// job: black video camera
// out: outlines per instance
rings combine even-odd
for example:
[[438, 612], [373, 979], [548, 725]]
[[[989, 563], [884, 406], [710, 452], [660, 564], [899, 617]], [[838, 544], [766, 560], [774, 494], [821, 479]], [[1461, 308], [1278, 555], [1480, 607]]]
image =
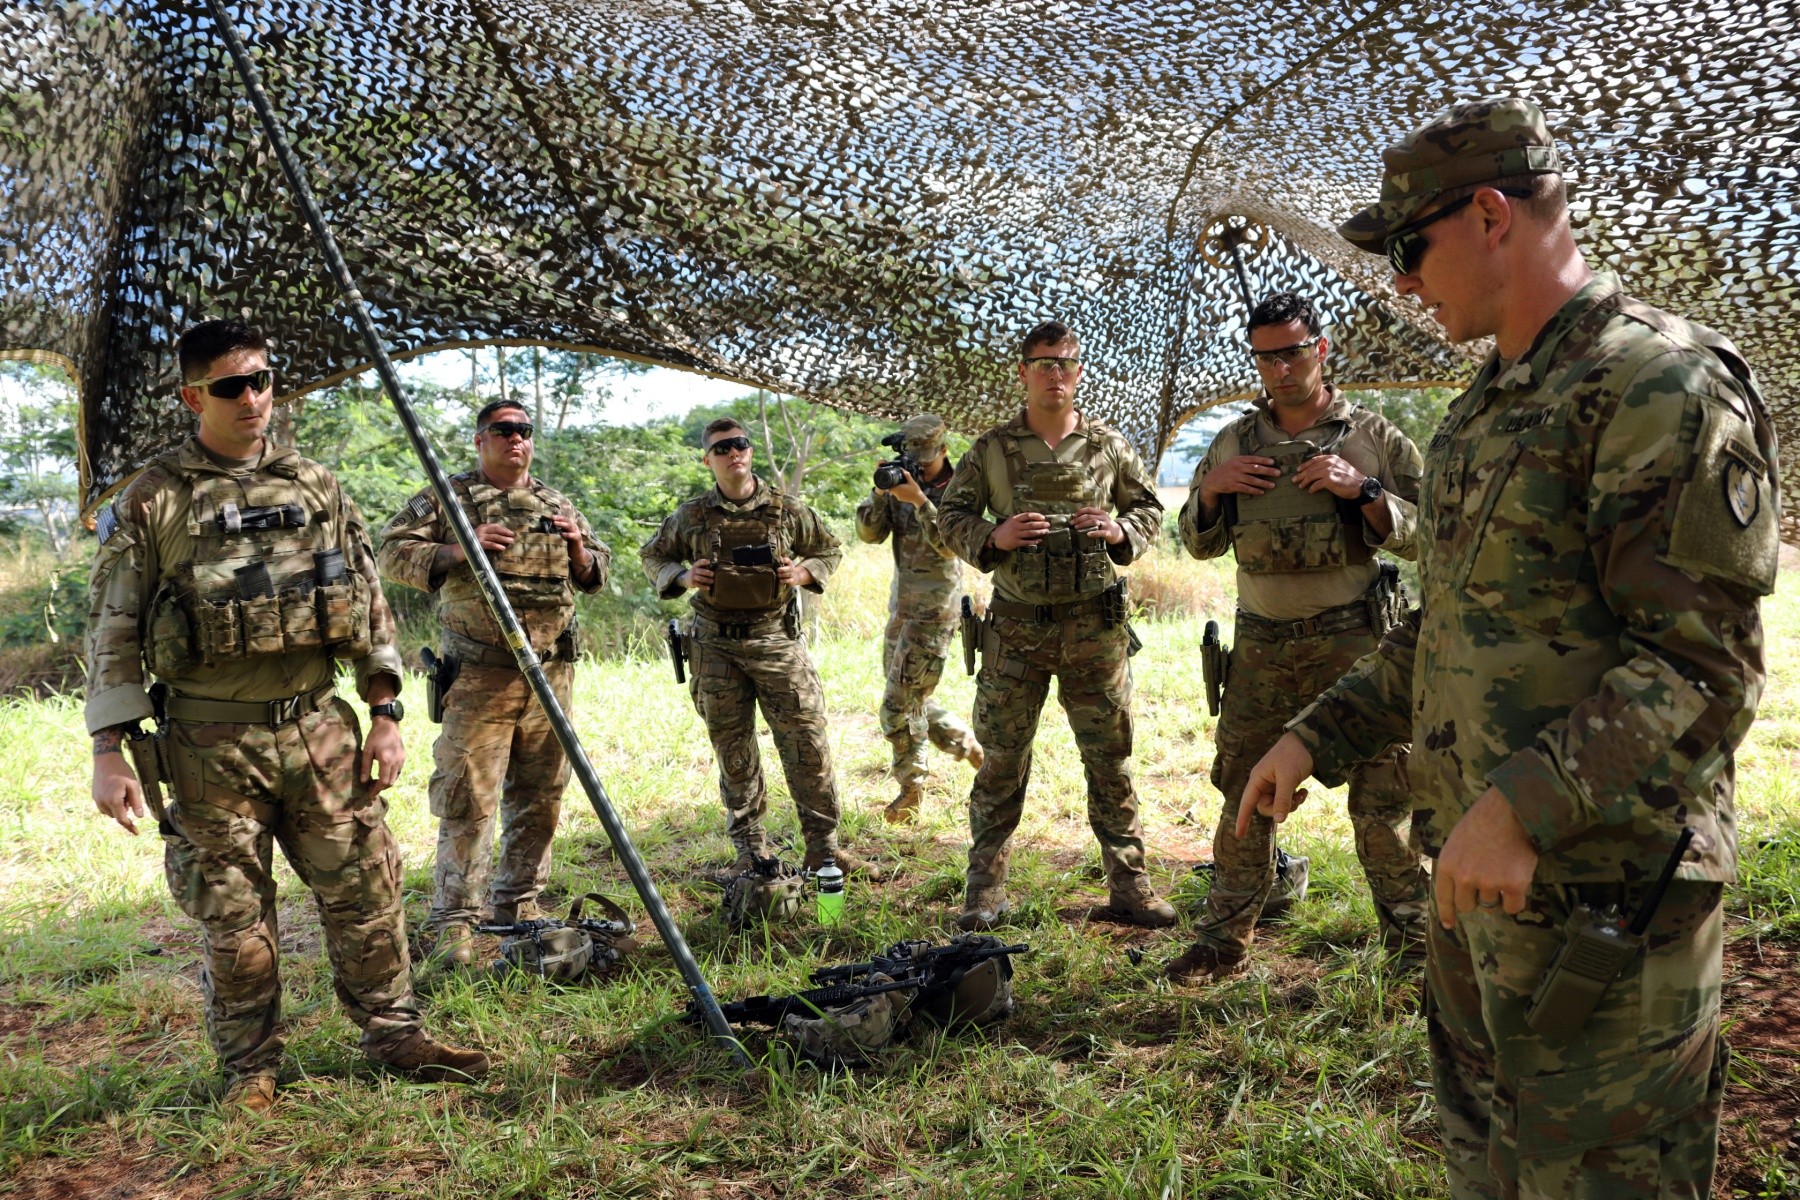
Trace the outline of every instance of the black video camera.
[[886, 491], [905, 483], [905, 476], [909, 474], [915, 482], [922, 485], [924, 472], [918, 460], [905, 452], [905, 435], [897, 431], [881, 439], [880, 444], [895, 450], [895, 458], [878, 463], [873, 474], [873, 483], [875, 488]]

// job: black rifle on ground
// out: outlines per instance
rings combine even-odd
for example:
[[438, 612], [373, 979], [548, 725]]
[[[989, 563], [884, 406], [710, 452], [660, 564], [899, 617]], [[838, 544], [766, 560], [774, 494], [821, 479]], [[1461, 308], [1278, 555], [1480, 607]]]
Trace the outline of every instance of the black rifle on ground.
[[[760, 995], [721, 1006], [729, 1022], [778, 1026], [790, 1014], [808, 1018], [818, 1017], [825, 1009], [845, 1006], [857, 1000], [886, 992], [915, 990], [914, 1007], [924, 1010], [943, 1008], [969, 973], [988, 961], [1030, 952], [1025, 944], [1008, 945], [993, 937], [967, 934], [939, 947], [924, 941], [899, 942], [869, 961], [819, 969], [809, 977], [816, 987], [786, 996]], [[683, 1020], [697, 1024], [703, 1018], [691, 1001]], [[874, 975], [886, 976], [886, 982], [871, 982]]]

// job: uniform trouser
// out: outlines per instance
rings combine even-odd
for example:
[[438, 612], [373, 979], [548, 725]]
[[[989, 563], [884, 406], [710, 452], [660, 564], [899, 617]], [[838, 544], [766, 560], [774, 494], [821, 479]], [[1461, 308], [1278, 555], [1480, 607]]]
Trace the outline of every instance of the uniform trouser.
[[1004, 885], [1010, 853], [1008, 843], [1021, 818], [1038, 722], [1050, 685], [1005, 672], [1006, 663], [1017, 662], [1054, 676], [1083, 763], [1088, 791], [1088, 817], [1099, 845], [1108, 882], [1114, 891], [1128, 890], [1145, 873], [1142, 830], [1129, 761], [1133, 735], [1127, 630], [1122, 625], [1108, 630], [1098, 613], [1043, 624], [993, 617], [1000, 652], [985, 654], [977, 682], [973, 729], [986, 754], [970, 793], [969, 889]]
[[[1213, 842], [1214, 875], [1206, 906], [1197, 928], [1198, 937], [1228, 948], [1246, 948], [1275, 880], [1273, 821], [1254, 815], [1248, 835], [1240, 840], [1234, 833], [1238, 806], [1255, 762], [1282, 736], [1286, 722], [1379, 644], [1379, 638], [1367, 628], [1270, 642], [1239, 634], [1231, 653], [1230, 673], [1217, 728], [1217, 750], [1210, 778], [1224, 800]], [[1405, 832], [1412, 804], [1406, 771], [1407, 747], [1397, 747], [1348, 772], [1348, 809], [1358, 856], [1371, 889], [1384, 941], [1396, 949], [1421, 937], [1429, 882], [1420, 854], [1410, 847]]]
[[1432, 907], [1427, 944], [1427, 1022], [1440, 1126], [1445, 1146], [1451, 1196], [1459, 1200], [1499, 1197], [1639, 1200], [1705, 1197], [1712, 1185], [1727, 1050], [1720, 1033], [1722, 923], [1720, 883], [1677, 881], [1671, 885], [1648, 932], [1647, 948], [1629, 961], [1584, 1026], [1566, 1041], [1535, 1034], [1525, 1023], [1526, 1005], [1564, 938], [1564, 926], [1575, 904], [1635, 911], [1645, 886], [1536, 884], [1529, 890], [1526, 910], [1514, 918], [1498, 908], [1464, 913], [1453, 931], [1443, 930]]
[[[433, 750], [434, 770], [429, 785], [431, 810], [439, 822], [430, 926], [476, 922], [483, 904], [514, 905], [537, 898], [549, 879], [553, 839], [571, 769], [546, 715], [522, 673], [514, 669], [464, 666], [444, 699], [444, 721]], [[573, 667], [569, 662], [547, 662], [543, 666], [553, 691], [566, 712], [570, 705]], [[496, 811], [501, 821], [497, 871], [493, 846]]]
[[967, 725], [944, 708], [933, 696], [944, 669], [949, 645], [957, 625], [909, 618], [896, 611], [887, 626], [883, 649], [883, 664], [886, 683], [879, 711], [879, 725], [893, 748], [893, 774], [902, 787], [919, 785], [926, 776], [926, 742], [959, 758], [966, 757], [974, 738]]
[[172, 808], [160, 818], [168, 883], [177, 903], [203, 930], [202, 986], [208, 1035], [228, 1078], [274, 1071], [281, 1057], [279, 947], [272, 845], [278, 841], [287, 859], [317, 901], [337, 995], [359, 1027], [365, 1051], [405, 1037], [421, 1023], [413, 995], [401, 900], [401, 854], [385, 823], [386, 802], [356, 784], [360, 731], [349, 705], [340, 698], [316, 712], [281, 726], [170, 722]]
[[736, 848], [761, 855], [768, 851], [763, 823], [768, 803], [754, 721], [758, 704], [770, 729], [808, 848], [835, 846], [839, 808], [820, 679], [801, 642], [778, 633], [741, 640], [718, 637], [692, 642], [689, 685], [696, 708], [706, 723], [719, 765], [720, 796], [728, 815], [727, 832]]

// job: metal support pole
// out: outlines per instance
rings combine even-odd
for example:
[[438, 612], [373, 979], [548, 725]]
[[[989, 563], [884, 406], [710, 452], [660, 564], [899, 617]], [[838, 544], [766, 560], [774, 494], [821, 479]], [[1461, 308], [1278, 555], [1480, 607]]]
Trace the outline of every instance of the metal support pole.
[[753, 1068], [617, 814], [556, 696], [465, 513], [451, 492], [445, 474], [410, 405], [372, 319], [320, 209], [300, 163], [288, 143], [260, 80], [260, 75], [221, 0], [205, 2], [227, 46], [298, 204], [308, 221], [331, 273], [367, 346], [374, 367], [427, 474], [430, 486], [473, 570], [487, 604], [553, 728], [559, 742], [651, 918], [677, 964], [714, 1037], [743, 1070]]
[[1232, 257], [1236, 275], [1245, 305], [1246, 316], [1255, 309], [1255, 304], [1243, 258], [1241, 247], [1248, 235], [1248, 227], [1237, 227], [1227, 224], [1219, 238], [1228, 248]]

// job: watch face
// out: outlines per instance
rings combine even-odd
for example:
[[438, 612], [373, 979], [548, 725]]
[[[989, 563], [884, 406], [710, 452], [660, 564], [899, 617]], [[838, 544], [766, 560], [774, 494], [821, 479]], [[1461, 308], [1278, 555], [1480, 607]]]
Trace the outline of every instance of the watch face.
[[397, 721], [403, 720], [404, 708], [402, 701], [397, 699], [384, 704], [372, 706], [370, 711], [372, 716], [388, 716]]

